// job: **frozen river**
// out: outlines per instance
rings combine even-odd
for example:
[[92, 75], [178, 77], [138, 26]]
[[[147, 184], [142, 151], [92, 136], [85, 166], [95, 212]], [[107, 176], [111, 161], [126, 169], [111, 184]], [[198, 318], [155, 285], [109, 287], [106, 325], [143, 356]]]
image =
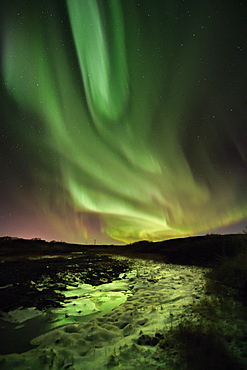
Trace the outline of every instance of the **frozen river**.
[[[178, 323], [181, 318], [189, 314], [192, 302], [203, 296], [204, 275], [205, 269], [192, 266], [172, 265], [149, 260], [131, 259], [117, 257], [107, 257], [108, 265], [103, 264], [110, 275], [110, 266], [118, 266], [111, 278], [107, 278], [106, 270], [103, 275], [99, 269], [100, 263], [97, 259], [88, 266], [92, 274], [97, 270], [98, 278], [90, 283], [90, 279], [85, 279], [87, 271], [78, 270], [73, 272], [64, 270], [56, 273], [63, 276], [66, 286], [53, 281], [50, 275], [43, 274], [41, 278], [32, 282], [33, 287], [40, 292], [51, 287], [58, 296], [63, 296], [63, 301], [60, 307], [52, 307], [40, 310], [35, 307], [18, 308], [2, 314], [1, 323], [5, 344], [2, 348], [4, 353], [1, 357], [1, 368], [6, 369], [14, 368], [19, 369], [98, 369], [157, 369], [162, 365], [162, 360], [155, 359], [156, 345], [162, 338], [162, 333]], [[121, 271], [117, 276], [116, 271]]]

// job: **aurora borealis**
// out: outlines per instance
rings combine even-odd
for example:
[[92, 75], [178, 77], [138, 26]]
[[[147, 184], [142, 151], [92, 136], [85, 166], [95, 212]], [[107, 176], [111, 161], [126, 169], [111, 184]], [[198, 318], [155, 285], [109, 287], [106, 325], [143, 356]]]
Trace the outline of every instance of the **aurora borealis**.
[[247, 219], [247, 10], [245, 2], [206, 1], [110, 0], [66, 0], [10, 1], [4, 0], [1, 4], [1, 148], [1, 234], [29, 237], [41, 237], [80, 243], [93, 241], [110, 243], [115, 241], [130, 242], [143, 239], [156, 240], [210, 232], [223, 227], [231, 229], [237, 223], [244, 224]]

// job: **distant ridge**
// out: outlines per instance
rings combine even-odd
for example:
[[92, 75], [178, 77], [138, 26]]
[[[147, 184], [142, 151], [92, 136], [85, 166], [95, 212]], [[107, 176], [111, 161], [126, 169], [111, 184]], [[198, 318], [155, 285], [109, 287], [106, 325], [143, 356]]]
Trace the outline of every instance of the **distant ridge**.
[[126, 245], [86, 245], [74, 244], [63, 242], [54, 241], [48, 242], [39, 238], [29, 239], [25, 239], [9, 237], [0, 237], [0, 256], [3, 260], [5, 256], [11, 256], [48, 255], [79, 253], [89, 253], [112, 254], [125, 256], [131, 258], [142, 258], [160, 260], [168, 263], [189, 265], [210, 266], [216, 261], [223, 257], [236, 255], [239, 252], [247, 248], [247, 234], [228, 234], [224, 235], [212, 234], [202, 236], [194, 236], [185, 238], [173, 239], [157, 242], [141, 241]]

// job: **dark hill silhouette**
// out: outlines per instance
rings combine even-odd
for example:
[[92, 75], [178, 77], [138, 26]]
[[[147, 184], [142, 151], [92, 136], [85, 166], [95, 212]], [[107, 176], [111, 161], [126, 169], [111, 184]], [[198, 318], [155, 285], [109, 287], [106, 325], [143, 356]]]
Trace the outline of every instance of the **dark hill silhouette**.
[[10, 237], [4, 237], [0, 238], [0, 255], [3, 258], [7, 256], [24, 256], [33, 255], [56, 254], [66, 254], [82, 252], [90, 252], [106, 254], [114, 254], [126, 256], [132, 258], [136, 257], [141, 258], [146, 258], [162, 260], [167, 263], [206, 266], [210, 266], [216, 261], [224, 257], [232, 257], [246, 248], [247, 242], [247, 235], [245, 234], [232, 234], [222, 235], [214, 234], [167, 240], [158, 242], [141, 241], [126, 245], [84, 245], [53, 241], [49, 242], [38, 238], [30, 239], [22, 239]]

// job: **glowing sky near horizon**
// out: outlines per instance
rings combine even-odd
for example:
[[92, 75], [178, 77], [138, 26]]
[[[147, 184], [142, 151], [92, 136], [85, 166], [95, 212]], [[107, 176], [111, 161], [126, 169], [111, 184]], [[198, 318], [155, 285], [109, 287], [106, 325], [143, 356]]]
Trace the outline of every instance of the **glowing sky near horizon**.
[[1, 67], [2, 71], [1, 104], [1, 122], [3, 130], [1, 145], [1, 235], [9, 235], [55, 239], [81, 243], [95, 239], [99, 242], [131, 242], [142, 239], [158, 240], [202, 233], [233, 225], [247, 220], [247, 89], [246, 61], [247, 57], [247, 10], [244, 3], [227, 4], [223, 1], [165, 1], [73, 0], [6, 2], [1, 3], [2, 30]]

